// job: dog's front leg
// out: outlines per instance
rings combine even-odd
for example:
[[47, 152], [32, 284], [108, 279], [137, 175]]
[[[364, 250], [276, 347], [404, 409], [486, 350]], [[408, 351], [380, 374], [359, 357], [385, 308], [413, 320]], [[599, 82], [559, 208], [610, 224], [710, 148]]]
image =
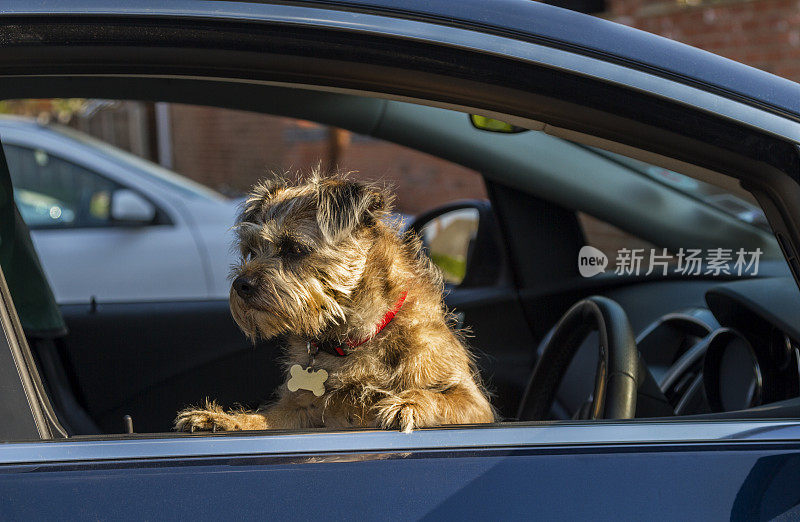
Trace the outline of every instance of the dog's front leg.
[[259, 409], [257, 414], [262, 416], [271, 429], [301, 429], [321, 426], [320, 415], [322, 410], [321, 401], [310, 392], [301, 390], [301, 391], [284, 394], [277, 402]]
[[188, 408], [179, 412], [175, 420], [175, 430], [192, 432], [199, 431], [228, 431], [251, 430], [261, 430], [269, 428], [264, 416], [258, 412], [232, 411], [226, 412], [214, 402], [206, 401], [204, 408]]
[[309, 392], [300, 393], [284, 395], [275, 403], [255, 411], [225, 411], [214, 402], [207, 401], [204, 408], [188, 408], [180, 412], [175, 421], [175, 429], [179, 431], [229, 431], [252, 430], [281, 429], [298, 429], [312, 427], [318, 424], [315, 420], [316, 402]]
[[376, 403], [373, 409], [376, 416], [376, 424], [383, 429], [398, 429], [407, 433], [416, 428], [453, 424], [486, 423], [494, 421], [494, 413], [488, 401], [478, 390], [468, 386], [456, 385], [446, 390], [438, 391], [419, 389], [410, 389], [388, 396]]

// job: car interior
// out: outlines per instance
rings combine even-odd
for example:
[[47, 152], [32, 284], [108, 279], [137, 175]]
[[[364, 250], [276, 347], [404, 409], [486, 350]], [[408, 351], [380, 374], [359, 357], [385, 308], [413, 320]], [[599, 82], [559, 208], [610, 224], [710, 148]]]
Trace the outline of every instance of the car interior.
[[[480, 120], [457, 110], [377, 97], [266, 85], [231, 85], [224, 96], [209, 100], [197, 89], [162, 89], [162, 100], [237, 109], [311, 121], [418, 150], [477, 172], [485, 188], [486, 199], [454, 200], [405, 219], [403, 226], [422, 236], [427, 252], [446, 276], [445, 300], [469, 334], [469, 342], [503, 423], [660, 418], [786, 418], [800, 415], [800, 297], [779, 244], [758, 204], [740, 184], [722, 173], [548, 125], [488, 112]], [[49, 400], [61, 436], [95, 436], [125, 433], [170, 433], [177, 410], [210, 398], [226, 406], [254, 407], [267, 400], [285, 378], [280, 363], [281, 339], [250, 343], [235, 325], [225, 300], [56, 303], [22, 215], [14, 201], [15, 163], [7, 152], [0, 164], [3, 218], [0, 248], [0, 263], [29, 346], [34, 383]], [[585, 246], [597, 247], [610, 263], [591, 277], [579, 273]], [[690, 271], [680, 270], [687, 249], [728, 256], [724, 267], [704, 259]], [[640, 271], [620, 263], [625, 250], [641, 250]], [[737, 252], [758, 253], [746, 267], [734, 265]], [[121, 84], [103, 95], [135, 99]], [[656, 253], [671, 259], [667, 266], [654, 265]]]

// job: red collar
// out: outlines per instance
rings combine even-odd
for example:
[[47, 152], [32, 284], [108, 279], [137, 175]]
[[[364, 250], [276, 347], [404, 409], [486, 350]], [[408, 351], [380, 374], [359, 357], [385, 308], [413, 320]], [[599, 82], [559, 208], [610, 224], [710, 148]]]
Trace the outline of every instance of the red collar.
[[344, 346], [351, 348], [355, 348], [371, 340], [383, 330], [394, 318], [401, 308], [407, 296], [408, 292], [404, 290], [392, 308], [386, 313], [381, 321], [376, 325], [372, 334], [360, 340], [349, 340], [345, 341], [344, 345], [336, 345], [329, 341], [317, 342], [310, 342], [308, 346], [314, 350], [312, 355], [321, 350], [336, 356], [346, 356], [347, 354], [344, 350]]

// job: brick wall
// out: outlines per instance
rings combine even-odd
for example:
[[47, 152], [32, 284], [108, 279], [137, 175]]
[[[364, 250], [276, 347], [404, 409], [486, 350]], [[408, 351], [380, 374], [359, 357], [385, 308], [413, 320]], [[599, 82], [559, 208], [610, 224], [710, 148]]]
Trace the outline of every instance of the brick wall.
[[[329, 164], [331, 156], [328, 127], [304, 121], [241, 111], [175, 104], [169, 108], [172, 124], [173, 170], [215, 189], [231, 192], [244, 191], [258, 179], [270, 171], [285, 172], [308, 171], [319, 163]], [[355, 171], [352, 177], [382, 181], [392, 186], [397, 196], [396, 208], [400, 213], [415, 214], [455, 199], [487, 197], [480, 175], [473, 171], [429, 155], [390, 143], [340, 131], [344, 138], [335, 162], [341, 171]]]
[[795, 81], [800, 81], [800, 3], [796, 0], [737, 0], [706, 2], [694, 0], [675, 1], [647, 0], [606, 0], [607, 11], [602, 15], [611, 20], [670, 38], [729, 58]]
[[209, 107], [174, 104], [169, 108], [172, 127], [173, 170], [215, 189], [226, 191], [243, 190], [271, 169], [280, 170], [282, 166], [290, 166], [291, 162], [285, 160], [285, 149], [281, 144], [284, 124], [281, 119], [243, 111], [226, 110]]

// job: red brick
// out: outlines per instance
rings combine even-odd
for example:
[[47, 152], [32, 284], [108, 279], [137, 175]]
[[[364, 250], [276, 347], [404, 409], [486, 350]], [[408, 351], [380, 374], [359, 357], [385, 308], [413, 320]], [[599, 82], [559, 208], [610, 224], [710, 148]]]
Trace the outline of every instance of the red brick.
[[[270, 171], [283, 172], [308, 171], [319, 163], [327, 161], [326, 127], [298, 120], [240, 111], [174, 104], [171, 108], [173, 127], [174, 169], [179, 172], [211, 187], [231, 191], [243, 191]], [[354, 170], [353, 178], [383, 180], [395, 188], [397, 195], [397, 210], [404, 213], [415, 214], [456, 199], [485, 198], [486, 194], [481, 178], [476, 172], [429, 155], [390, 143], [372, 139], [353, 139], [345, 148], [338, 166], [342, 171]], [[302, 141], [287, 139], [287, 134], [304, 131], [319, 132], [322, 138]]]
[[800, 3], [796, 0], [744, 0], [726, 3], [713, 3], [682, 7], [672, 2], [654, 2], [650, 0], [608, 0], [608, 9], [603, 17], [677, 40], [780, 75], [795, 81], [800, 80], [800, 67], [790, 65], [800, 62]]

